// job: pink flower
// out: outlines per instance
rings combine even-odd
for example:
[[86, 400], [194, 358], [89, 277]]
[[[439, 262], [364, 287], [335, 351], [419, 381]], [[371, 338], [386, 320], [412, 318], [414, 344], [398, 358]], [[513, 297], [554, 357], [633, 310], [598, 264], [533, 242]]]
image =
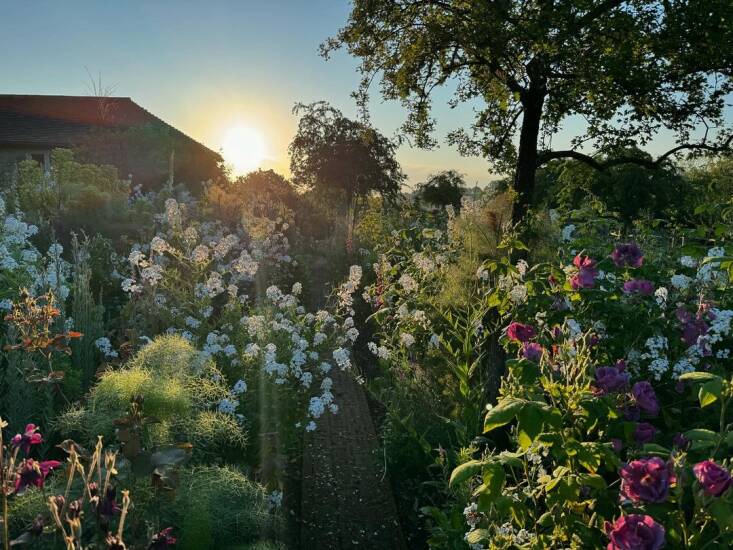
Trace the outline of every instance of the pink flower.
[[512, 322], [508, 327], [506, 332], [508, 337], [510, 340], [524, 343], [533, 338], [536, 334], [535, 330], [532, 326], [516, 322]]
[[11, 440], [11, 445], [15, 447], [20, 447], [26, 455], [29, 453], [32, 445], [37, 445], [42, 443], [42, 437], [40, 433], [36, 433], [38, 429], [36, 425], [31, 423], [26, 426], [23, 434], [16, 434]]
[[644, 258], [642, 253], [638, 246], [633, 242], [630, 243], [618, 244], [610, 255], [614, 263], [618, 267], [622, 267], [627, 266], [635, 268], [641, 267]]
[[646, 422], [639, 422], [635, 427], [633, 437], [636, 442], [641, 445], [645, 443], [648, 443], [654, 440], [656, 433], [656, 428], [652, 425]]
[[582, 256], [579, 254], [573, 259], [573, 264], [578, 270], [576, 274], [571, 277], [570, 281], [571, 287], [575, 290], [582, 288], [593, 288], [598, 272], [596, 268], [596, 262], [587, 256]]
[[618, 391], [628, 387], [630, 375], [625, 372], [621, 372], [616, 366], [598, 367], [595, 372], [595, 386], [597, 390], [596, 393], [601, 395]]
[[626, 281], [623, 286], [623, 292], [627, 294], [638, 294], [647, 296], [652, 294], [654, 291], [654, 286], [652, 282], [648, 280], [642, 279], [631, 279], [633, 280]]
[[38, 488], [43, 487], [46, 478], [53, 469], [61, 466], [61, 462], [53, 460], [47, 461], [37, 462], [32, 459], [26, 459], [21, 464], [16, 475], [15, 486], [15, 493], [21, 495], [27, 487], [34, 486]]
[[166, 547], [175, 545], [177, 541], [176, 537], [172, 536], [173, 527], [169, 527], [157, 533], [152, 537], [148, 550], [158, 550]]
[[641, 381], [634, 384], [632, 388], [632, 393], [637, 407], [642, 411], [652, 416], [656, 416], [659, 412], [659, 404], [654, 390], [651, 384], [647, 381]]
[[542, 346], [538, 343], [534, 343], [526, 342], [523, 347], [523, 357], [531, 361], [539, 362], [542, 356], [544, 351]]
[[699, 483], [707, 495], [718, 497], [723, 494], [731, 485], [732, 480], [729, 471], [710, 460], [706, 460], [697, 464], [693, 467], [693, 471]]
[[604, 526], [606, 533], [610, 540], [606, 550], [660, 550], [665, 544], [665, 531], [663, 526], [655, 522], [652, 517], [645, 515], [631, 514], [617, 519], [613, 524], [606, 522]]
[[669, 493], [670, 485], [675, 482], [675, 476], [670, 466], [659, 457], [654, 457], [647, 459], [634, 460], [620, 469], [621, 484], [620, 495], [622, 499], [627, 499], [635, 503], [643, 502], [650, 503], [660, 503], [666, 500]]

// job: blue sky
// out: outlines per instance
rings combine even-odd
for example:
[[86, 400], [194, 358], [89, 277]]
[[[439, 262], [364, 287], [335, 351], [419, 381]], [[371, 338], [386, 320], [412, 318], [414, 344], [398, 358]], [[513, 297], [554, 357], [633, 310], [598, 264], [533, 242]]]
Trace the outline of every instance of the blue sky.
[[[287, 147], [298, 121], [291, 113], [293, 103], [326, 100], [352, 117], [357, 112], [349, 94], [358, 86], [357, 61], [340, 51], [328, 63], [317, 54], [318, 45], [345, 23], [350, 7], [346, 0], [303, 0], [281, 1], [217, 0], [206, 2], [188, 0], [64, 1], [37, 0], [26, 2], [4, 2], [0, 27], [0, 93], [55, 94], [83, 95], [89, 93], [89, 71], [96, 76], [100, 71], [104, 85], [115, 85], [114, 95], [128, 96], [163, 119], [214, 149], [218, 149], [227, 130], [235, 126], [251, 127], [263, 136], [269, 158], [264, 165], [286, 173], [288, 164]], [[401, 146], [398, 157], [412, 184], [439, 170], [453, 168], [465, 173], [470, 184], [489, 181], [488, 165], [484, 159], [460, 157], [455, 150], [443, 144], [438, 150], [423, 151]], [[375, 93], [371, 104], [372, 123], [387, 135], [392, 136], [405, 116], [400, 104], [384, 103]], [[452, 129], [471, 122], [470, 108], [454, 111], [438, 103], [435, 110], [439, 139]], [[666, 137], [651, 148], [659, 150], [669, 143]], [[566, 142], [562, 133], [553, 143], [557, 146]], [[571, 122], [564, 135], [574, 130]]]

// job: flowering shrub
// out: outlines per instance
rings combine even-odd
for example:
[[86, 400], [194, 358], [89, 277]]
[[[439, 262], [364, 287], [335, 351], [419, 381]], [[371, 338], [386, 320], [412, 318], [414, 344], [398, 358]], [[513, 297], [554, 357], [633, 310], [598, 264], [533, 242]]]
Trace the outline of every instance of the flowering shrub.
[[[517, 357], [509, 361], [497, 404], [489, 407], [484, 420], [484, 433], [489, 439], [485, 449], [453, 471], [451, 485], [468, 487], [472, 498], [464, 513], [469, 526], [466, 541], [473, 547], [580, 547], [591, 541], [607, 540], [608, 549], [658, 549], [665, 545], [693, 548], [729, 545], [733, 540], [733, 494], [729, 494], [731, 449], [729, 401], [733, 395], [733, 383], [726, 362], [731, 344], [731, 299], [724, 247], [717, 247], [678, 258], [665, 258], [652, 248], [648, 256], [639, 245], [629, 240], [608, 248], [600, 238], [579, 251], [575, 250], [566, 265], [489, 262], [485, 267], [500, 275], [497, 286], [486, 290], [486, 297], [509, 322], [503, 337], [506, 349]], [[492, 449], [491, 438], [508, 428], [512, 443], [507, 450]], [[518, 284], [526, 291], [517, 299]]]

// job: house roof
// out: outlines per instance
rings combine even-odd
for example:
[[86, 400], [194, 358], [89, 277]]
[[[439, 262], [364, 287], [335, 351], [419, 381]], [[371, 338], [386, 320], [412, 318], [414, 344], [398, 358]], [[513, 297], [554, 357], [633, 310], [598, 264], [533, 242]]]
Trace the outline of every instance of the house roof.
[[91, 130], [97, 128], [124, 129], [148, 125], [162, 125], [172, 130], [176, 136], [190, 142], [210, 154], [219, 158], [218, 154], [168, 124], [126, 97], [63, 96], [53, 95], [20, 95], [0, 94], [0, 145], [23, 146], [68, 146], [73, 145]]

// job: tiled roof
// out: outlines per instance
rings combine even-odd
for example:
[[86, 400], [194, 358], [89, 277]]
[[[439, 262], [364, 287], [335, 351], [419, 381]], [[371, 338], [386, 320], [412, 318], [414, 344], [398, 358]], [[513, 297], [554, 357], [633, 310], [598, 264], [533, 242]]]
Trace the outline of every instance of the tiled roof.
[[175, 135], [195, 144], [199, 147], [218, 157], [216, 153], [174, 128], [126, 97], [61, 96], [41, 95], [0, 95], [0, 145], [38, 145], [55, 146], [72, 145], [93, 128], [128, 128], [150, 124], [155, 125], [163, 125], [171, 129]]

